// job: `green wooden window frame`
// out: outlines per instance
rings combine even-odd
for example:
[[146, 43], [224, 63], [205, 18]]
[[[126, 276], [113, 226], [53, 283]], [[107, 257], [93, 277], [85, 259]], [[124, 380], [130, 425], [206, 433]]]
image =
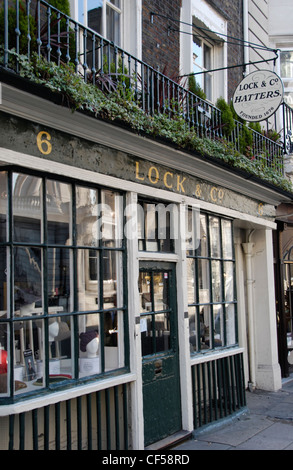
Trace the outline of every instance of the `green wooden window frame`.
[[8, 168], [0, 172], [0, 252], [1, 256], [0, 297], [0, 404], [4, 404], [13, 399], [70, 386], [93, 379], [119, 373], [129, 369], [128, 317], [126, 307], [126, 248], [123, 231], [125, 198], [122, 192], [52, 175], [41, 174], [19, 168]]
[[[237, 326], [237, 309], [235, 263], [233, 236], [233, 223], [231, 219], [208, 213], [200, 213], [194, 235], [198, 239], [193, 241], [193, 247], [187, 250], [187, 277], [188, 299], [189, 336], [191, 354], [210, 351], [216, 349], [234, 346], [238, 343]], [[189, 216], [193, 213], [190, 209]]]

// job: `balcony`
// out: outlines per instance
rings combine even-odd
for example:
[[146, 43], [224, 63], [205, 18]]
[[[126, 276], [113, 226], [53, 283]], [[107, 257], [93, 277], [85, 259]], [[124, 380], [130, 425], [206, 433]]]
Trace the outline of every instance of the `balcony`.
[[284, 175], [284, 154], [291, 151], [292, 109], [283, 104], [283, 140], [270, 138], [263, 132], [259, 132], [234, 119], [230, 130], [224, 121], [222, 112], [219, 108], [200, 98], [190, 91], [187, 83], [176, 82], [129, 54], [113, 43], [59, 11], [43, 0], [1, 0], [0, 5], [0, 72], [21, 76], [45, 86], [66, 97], [69, 105], [76, 109], [92, 113], [97, 117], [128, 126], [132, 131], [162, 140], [179, 148], [197, 152], [204, 157], [222, 160], [226, 166], [236, 168], [291, 193], [291, 185]]

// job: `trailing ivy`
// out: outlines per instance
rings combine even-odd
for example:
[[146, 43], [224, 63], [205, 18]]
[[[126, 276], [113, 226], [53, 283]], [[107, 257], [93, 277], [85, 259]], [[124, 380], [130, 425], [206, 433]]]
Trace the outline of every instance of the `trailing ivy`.
[[[159, 138], [171, 143], [181, 149], [196, 152], [204, 157], [211, 157], [215, 159], [219, 159], [232, 167], [240, 169], [261, 179], [279, 187], [286, 191], [293, 192], [293, 188], [291, 182], [278, 172], [268, 167], [262, 160], [249, 158], [235, 150], [232, 145], [225, 140], [214, 140], [200, 137], [193, 131], [189, 129], [187, 123], [179, 114], [171, 120], [167, 115], [159, 114], [152, 116], [148, 115], [136, 104], [131, 91], [125, 89], [122, 85], [118, 83], [115, 92], [107, 93], [90, 83], [86, 83], [81, 76], [74, 72], [73, 66], [67, 65], [57, 66], [54, 62], [49, 62], [33, 53], [30, 62], [26, 56], [19, 55], [20, 74], [30, 80], [47, 87], [54, 92], [61, 93], [66, 99], [71, 109], [85, 111], [105, 120], [121, 123], [136, 132], [154, 138]], [[1, 62], [1, 49], [0, 51], [0, 64]]]

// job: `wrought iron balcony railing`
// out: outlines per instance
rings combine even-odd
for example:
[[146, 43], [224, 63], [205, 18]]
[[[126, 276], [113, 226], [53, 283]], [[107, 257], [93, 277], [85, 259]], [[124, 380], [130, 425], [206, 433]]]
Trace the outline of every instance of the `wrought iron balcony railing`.
[[[162, 113], [171, 119], [179, 115], [185, 119], [190, 129], [195, 131], [199, 136], [211, 139], [225, 139], [233, 144], [235, 149], [243, 153], [249, 158], [257, 160], [265, 167], [269, 167], [281, 176], [284, 172], [284, 144], [273, 140], [249, 128], [251, 143], [243, 148], [243, 135], [247, 129], [246, 125], [236, 121], [234, 129], [227, 137], [221, 111], [216, 107], [192, 93], [187, 87], [171, 79], [104, 38], [94, 31], [73, 20], [43, 0], [0, 0], [0, 43], [3, 49], [0, 65], [6, 69], [13, 69], [15, 73], [20, 73], [20, 63], [17, 56], [24, 53], [29, 61], [33, 53], [45, 57], [47, 61], [53, 61], [59, 65], [63, 63], [70, 63], [74, 65], [76, 73], [81, 74], [84, 80], [114, 90], [114, 84], [118, 82], [131, 93], [132, 98], [143, 111], [151, 115]], [[12, 60], [12, 49], [14, 52]]]

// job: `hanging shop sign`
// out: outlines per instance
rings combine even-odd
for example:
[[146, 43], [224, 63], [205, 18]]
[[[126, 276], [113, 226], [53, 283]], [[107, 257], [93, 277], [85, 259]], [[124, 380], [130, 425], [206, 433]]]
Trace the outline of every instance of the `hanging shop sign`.
[[238, 116], [246, 121], [253, 122], [261, 121], [266, 119], [276, 112], [283, 99], [284, 89], [282, 79], [275, 73], [268, 70], [259, 70], [251, 73], [244, 78], [239, 84], [233, 96], [233, 103], [234, 109]]

